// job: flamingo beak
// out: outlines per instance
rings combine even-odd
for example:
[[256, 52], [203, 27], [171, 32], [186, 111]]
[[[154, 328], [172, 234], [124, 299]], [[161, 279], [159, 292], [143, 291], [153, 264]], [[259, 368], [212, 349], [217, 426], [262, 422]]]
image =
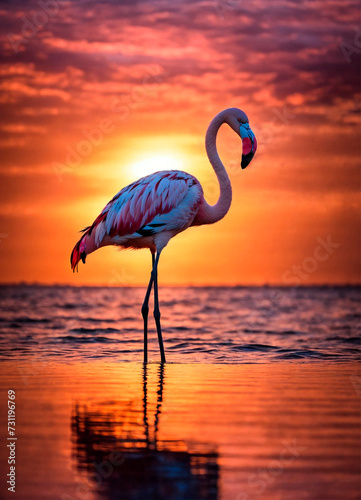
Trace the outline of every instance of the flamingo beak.
[[250, 127], [248, 122], [246, 123], [240, 123], [240, 134], [242, 141], [242, 153], [241, 168], [244, 169], [248, 166], [251, 161], [252, 160], [257, 148], [257, 141], [255, 136]]

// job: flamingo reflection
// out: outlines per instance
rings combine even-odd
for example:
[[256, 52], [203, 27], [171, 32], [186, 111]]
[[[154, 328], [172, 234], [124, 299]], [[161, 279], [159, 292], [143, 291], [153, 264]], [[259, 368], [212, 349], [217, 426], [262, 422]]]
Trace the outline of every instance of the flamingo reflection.
[[159, 438], [159, 428], [161, 424], [163, 436], [167, 421], [161, 420], [165, 375], [165, 364], [160, 364], [157, 373], [157, 391], [148, 391], [148, 368], [144, 363], [142, 377], [142, 399], [126, 401], [107, 401], [83, 404], [78, 402], [74, 408], [72, 417], [73, 449], [80, 470], [88, 474], [94, 486], [94, 491], [102, 498], [112, 499], [143, 500], [216, 500], [218, 496], [218, 478], [219, 474], [218, 455], [214, 446], [198, 442], [187, 442], [181, 439], [168, 440]]

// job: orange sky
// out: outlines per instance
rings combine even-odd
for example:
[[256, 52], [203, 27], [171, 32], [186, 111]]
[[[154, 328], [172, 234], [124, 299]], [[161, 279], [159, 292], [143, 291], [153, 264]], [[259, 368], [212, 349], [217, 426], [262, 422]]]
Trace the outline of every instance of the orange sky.
[[86, 266], [80, 265], [78, 274], [71, 274], [69, 256], [82, 228], [92, 223], [106, 203], [125, 185], [148, 173], [167, 167], [183, 169], [199, 177], [209, 202], [215, 202], [219, 191], [204, 151], [204, 135], [210, 119], [225, 107], [239, 107], [247, 113], [260, 146], [250, 168], [240, 171], [241, 140], [230, 130], [220, 130], [219, 150], [231, 178], [234, 196], [229, 215], [216, 225], [190, 229], [171, 240], [160, 262], [160, 281], [164, 284], [274, 284], [351, 283], [360, 282], [359, 181], [359, 72], [361, 45], [357, 2], [275, 0], [271, 2], [256, 0], [248, 2], [208, 0], [171, 2], [166, 0], [89, 3], [85, 2], [46, 0], [42, 3], [15, 1], [0, 10], [1, 34], [1, 167], [0, 262], [2, 282], [33, 282], [82, 284], [143, 285], [148, 281], [151, 259], [148, 250], [117, 252], [114, 247], [103, 248], [88, 257]]

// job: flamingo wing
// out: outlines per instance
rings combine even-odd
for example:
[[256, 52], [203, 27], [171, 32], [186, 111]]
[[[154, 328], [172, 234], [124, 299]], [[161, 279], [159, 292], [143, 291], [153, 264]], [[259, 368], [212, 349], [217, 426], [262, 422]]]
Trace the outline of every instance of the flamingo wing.
[[[179, 171], [161, 171], [144, 177], [122, 189], [106, 206], [90, 227], [84, 228], [84, 234], [73, 250], [71, 261], [73, 270], [82, 257], [86, 255], [88, 246], [99, 248], [106, 236], [113, 239], [114, 244], [122, 244], [122, 241], [154, 235], [159, 232], [167, 230], [172, 231], [179, 231], [189, 226], [196, 215], [203, 193], [200, 183], [195, 177], [187, 173]], [[86, 237], [91, 238], [91, 242]]]

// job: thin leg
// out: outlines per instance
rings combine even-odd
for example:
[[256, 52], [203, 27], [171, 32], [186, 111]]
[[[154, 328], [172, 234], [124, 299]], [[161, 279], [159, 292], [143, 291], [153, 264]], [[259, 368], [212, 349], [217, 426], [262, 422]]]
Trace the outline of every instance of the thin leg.
[[152, 270], [150, 279], [145, 297], [142, 307], [141, 312], [143, 317], [144, 325], [144, 363], [147, 363], [148, 359], [147, 341], [148, 325], [148, 318], [149, 308], [148, 304], [153, 282], [154, 281], [154, 277], [153, 268], [154, 270], [155, 257], [153, 253], [152, 254]]
[[154, 278], [154, 315], [157, 331], [160, 350], [161, 358], [161, 362], [164, 363], [166, 362], [162, 337], [161, 327], [160, 320], [160, 315], [158, 293], [158, 281], [157, 270], [160, 253], [158, 252], [153, 270]]

